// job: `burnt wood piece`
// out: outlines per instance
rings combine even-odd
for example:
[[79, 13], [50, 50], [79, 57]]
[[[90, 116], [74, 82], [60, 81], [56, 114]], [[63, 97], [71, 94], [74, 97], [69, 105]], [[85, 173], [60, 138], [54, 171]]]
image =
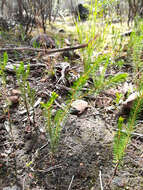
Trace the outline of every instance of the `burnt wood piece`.
[[93, 42], [96, 40], [99, 35], [97, 34], [93, 39], [88, 41], [89, 42], [85, 44], [75, 45], [77, 46], [71, 47], [67, 47], [58, 49], [54, 49], [50, 50], [39, 48], [25, 47], [21, 47], [5, 48], [0, 48], [0, 52], [9, 51], [7, 52], [20, 51], [27, 51], [25, 50], [32, 51], [43, 52], [47, 54], [47, 55], [59, 52], [61, 52], [73, 50], [84, 48], [88, 46], [90, 42], [91, 43], [93, 43], [93, 46], [94, 44]]
[[132, 32], [132, 30], [128, 30], [130, 31], [126, 31], [126, 32], [120, 35], [123, 37], [130, 36]]
[[84, 21], [87, 20], [87, 19], [89, 15], [89, 10], [81, 4], [78, 4], [76, 9], [75, 10], [75, 14], [77, 18], [80, 17], [80, 20]]

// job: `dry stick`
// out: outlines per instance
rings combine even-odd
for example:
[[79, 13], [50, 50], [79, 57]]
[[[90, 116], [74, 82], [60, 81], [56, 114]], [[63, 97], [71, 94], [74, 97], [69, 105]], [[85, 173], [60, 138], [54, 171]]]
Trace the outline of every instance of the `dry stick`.
[[[131, 135], [136, 137], [143, 138], [143, 134], [136, 133], [132, 132], [134, 133], [131, 133]], [[126, 134], [128, 133], [124, 130], [121, 130], [121, 132], [125, 133]], [[116, 131], [119, 131], [117, 128]]]
[[52, 54], [54, 53], [67, 51], [79, 49], [87, 47], [90, 42], [94, 41], [97, 37], [99, 35], [97, 35], [93, 38], [95, 39], [89, 40], [89, 41], [88, 43], [79, 45], [72, 47], [68, 47], [57, 49], [52, 49], [52, 50], [37, 48], [27, 47], [23, 47], [7, 48], [0, 48], [0, 52], [7, 51], [16, 51], [14, 50], [19, 51], [24, 51], [26, 50], [31, 51], [44, 52], [48, 54]]
[[52, 166], [46, 170], [45, 171], [43, 170], [38, 170], [45, 173], [49, 172], [58, 168], [59, 168], [63, 167], [59, 164], [58, 165]]
[[70, 190], [74, 179], [74, 175], [73, 174], [71, 181], [69, 185], [68, 190]]
[[119, 162], [118, 162], [115, 167], [114, 172], [107, 185], [109, 188], [110, 186], [110, 185], [117, 172], [118, 166], [119, 166]]
[[103, 190], [103, 189], [102, 176], [101, 170], [100, 169], [99, 174], [100, 184], [101, 190]]

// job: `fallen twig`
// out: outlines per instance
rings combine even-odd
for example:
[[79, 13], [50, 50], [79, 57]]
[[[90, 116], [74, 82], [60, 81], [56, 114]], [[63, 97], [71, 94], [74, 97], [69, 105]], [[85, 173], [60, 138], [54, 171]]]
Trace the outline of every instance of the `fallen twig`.
[[45, 144], [41, 147], [38, 149], [40, 150], [44, 149], [47, 145], [48, 147], [49, 142]]
[[66, 91], [71, 91], [72, 88], [70, 88], [61, 84], [56, 84], [56, 89], [60, 88], [63, 89], [68, 90]]
[[[10, 64], [12, 65], [8, 64], [10, 65], [6, 65], [5, 70], [10, 73], [15, 74], [15, 70], [14, 67], [15, 65], [17, 69], [20, 65], [21, 64]], [[36, 67], [41, 67], [39, 68], [43, 67], [47, 67], [46, 66], [45, 64], [38, 63], [36, 64], [30, 64], [30, 69], [34, 69]], [[24, 68], [27, 69], [27, 65], [24, 65]]]
[[52, 166], [46, 170], [38, 170], [38, 172], [47, 173], [58, 168], [62, 168], [62, 167], [59, 163], [59, 165]]
[[90, 42], [94, 41], [97, 37], [97, 34], [94, 39], [90, 40], [89, 41], [88, 43], [74, 46], [75, 47], [68, 47], [57, 49], [51, 49], [51, 50], [39, 48], [25, 47], [20, 47], [4, 48], [0, 48], [0, 52], [9, 51], [27, 51], [25, 50], [32, 51], [43, 52], [47, 54], [51, 54], [54, 53], [67, 51], [79, 49], [87, 47]]
[[107, 187], [110, 187], [111, 183], [115, 176], [116, 175], [119, 164], [119, 162], [118, 162], [115, 167], [113, 174], [110, 179], [107, 185]]
[[66, 51], [78, 49], [87, 47], [88, 46], [88, 42], [87, 44], [83, 44], [72, 47], [68, 47], [57, 49], [51, 49], [51, 50], [39, 48], [25, 47], [21, 47], [7, 48], [0, 48], [0, 52], [7, 51], [27, 51], [25, 50], [31, 51], [44, 52], [48, 54], [52, 54], [53, 53]]
[[102, 176], [101, 171], [99, 171], [99, 175], [100, 183], [101, 190], [103, 190], [103, 189]]
[[69, 185], [68, 190], [70, 190], [74, 179], [74, 175], [73, 174], [71, 181]]
[[[136, 136], [142, 138], [143, 138], [143, 134], [136, 133], [132, 132], [131, 135], [132, 136]], [[127, 133], [125, 130], [121, 130], [121, 132], [125, 133], [126, 135]], [[118, 129], [115, 130], [118, 131]]]

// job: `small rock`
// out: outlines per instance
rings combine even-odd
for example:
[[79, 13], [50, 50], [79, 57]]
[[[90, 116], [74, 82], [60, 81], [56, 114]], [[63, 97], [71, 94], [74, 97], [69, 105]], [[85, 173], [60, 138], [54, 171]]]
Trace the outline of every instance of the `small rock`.
[[121, 110], [119, 114], [119, 116], [121, 116], [128, 117], [131, 110], [134, 104], [134, 103], [137, 99], [138, 98], [142, 95], [139, 94], [139, 92], [134, 92], [136, 93], [133, 93], [128, 97], [126, 101], [123, 102]]
[[12, 91], [12, 95], [15, 95], [13, 96], [17, 95], [21, 95], [21, 91], [17, 89], [13, 89]]
[[125, 179], [121, 177], [115, 177], [112, 182], [114, 183], [112, 184], [118, 186], [116, 187], [124, 188], [125, 184]]
[[13, 105], [18, 103], [19, 101], [19, 96], [15, 96], [17, 95], [8, 97], [8, 101], [10, 105]]
[[135, 92], [136, 93], [131, 94], [128, 98], [123, 104], [125, 106], [129, 108], [130, 109], [131, 109], [134, 102], [139, 96], [139, 93]]
[[82, 114], [85, 110], [86, 109], [88, 108], [88, 103], [86, 101], [82, 100], [78, 100], [74, 101], [71, 105], [71, 109], [72, 107], [71, 112], [74, 114]]
[[75, 15], [77, 18], [78, 19], [80, 15], [80, 20], [84, 21], [87, 20], [87, 19], [89, 15], [89, 10], [81, 4], [78, 4], [78, 5], [75, 10]]
[[71, 46], [71, 42], [67, 39], [66, 39], [63, 41], [67, 44], [65, 45]]

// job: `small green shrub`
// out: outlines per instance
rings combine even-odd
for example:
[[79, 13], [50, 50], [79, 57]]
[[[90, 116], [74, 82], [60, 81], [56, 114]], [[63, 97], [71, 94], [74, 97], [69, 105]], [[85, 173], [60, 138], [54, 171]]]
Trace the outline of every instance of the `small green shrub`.
[[0, 63], [0, 75], [2, 78], [2, 84], [5, 89], [6, 85], [6, 79], [5, 70], [8, 60], [8, 55], [6, 51], [3, 55], [3, 60], [1, 56]]
[[[35, 90], [31, 88], [29, 83], [28, 80], [29, 75], [30, 71], [30, 66], [28, 63], [27, 68], [28, 69], [25, 69], [24, 64], [25, 63], [21, 62], [19, 68], [14, 67], [16, 73], [16, 77], [18, 82], [19, 88], [21, 92], [21, 96], [25, 107], [26, 108], [29, 124], [31, 124], [35, 125], [34, 110], [35, 94]], [[30, 112], [31, 108], [33, 112], [33, 122], [30, 117]]]
[[134, 128], [138, 119], [139, 115], [142, 110], [143, 104], [143, 66], [142, 57], [141, 59], [143, 45], [142, 44], [143, 30], [143, 26], [142, 22], [138, 22], [138, 26], [135, 27], [137, 28], [133, 31], [129, 41], [129, 48], [128, 52], [130, 53], [131, 57], [132, 64], [133, 70], [132, 77], [136, 93], [139, 94], [137, 98], [135, 99], [131, 109], [127, 123], [128, 124], [124, 124], [123, 122], [123, 118], [120, 117], [118, 121], [117, 131], [114, 138], [114, 162], [119, 166], [122, 162], [128, 146], [131, 140], [132, 133], [134, 132]]
[[54, 154], [57, 149], [58, 144], [59, 142], [60, 134], [62, 127], [64, 119], [64, 117], [63, 112], [65, 111], [59, 110], [57, 111], [53, 119], [52, 112], [52, 107], [54, 102], [58, 96], [54, 91], [51, 96], [51, 97], [47, 103], [41, 103], [41, 105], [43, 109], [43, 113], [45, 120], [46, 130], [48, 137], [50, 141], [50, 145], [52, 154]]

